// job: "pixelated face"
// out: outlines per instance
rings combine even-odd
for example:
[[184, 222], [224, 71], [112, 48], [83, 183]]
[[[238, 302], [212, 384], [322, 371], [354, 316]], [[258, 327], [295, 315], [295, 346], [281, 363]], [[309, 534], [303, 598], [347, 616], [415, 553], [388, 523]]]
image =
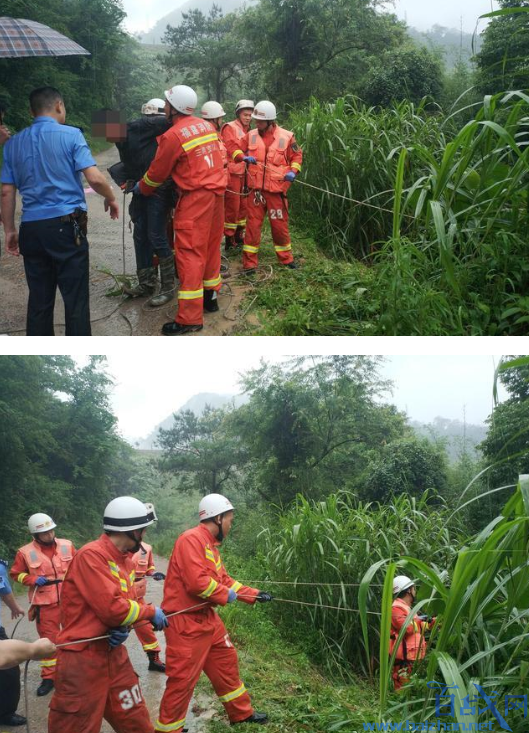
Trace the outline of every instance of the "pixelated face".
[[269, 122], [264, 120], [256, 120], [256, 126], [259, 132], [263, 132], [266, 131], [269, 125]]
[[92, 118], [92, 133], [94, 137], [103, 138], [112, 143], [125, 141], [127, 134], [127, 127], [125, 115], [121, 111], [105, 110], [100, 110], [93, 113]]
[[225, 513], [222, 518], [222, 526], [224, 537], [227, 537], [231, 529], [233, 521], [234, 513], [232, 510]]
[[243, 109], [239, 114], [239, 118], [242, 124], [246, 127], [250, 126], [252, 118], [252, 110], [250, 109]]
[[54, 530], [48, 530], [50, 531], [38, 533], [38, 537], [41, 542], [45, 543], [49, 543], [53, 542], [55, 538], [55, 534]]

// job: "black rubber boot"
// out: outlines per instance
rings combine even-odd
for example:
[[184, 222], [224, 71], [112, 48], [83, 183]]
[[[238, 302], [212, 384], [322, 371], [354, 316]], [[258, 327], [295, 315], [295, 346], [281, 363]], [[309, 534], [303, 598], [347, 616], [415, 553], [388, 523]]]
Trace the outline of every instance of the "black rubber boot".
[[165, 664], [160, 660], [160, 656], [159, 651], [148, 651], [147, 655], [149, 659], [149, 663], [148, 670], [153, 671], [164, 673], [165, 671]]
[[188, 333], [203, 330], [203, 324], [191, 325], [185, 325], [174, 322], [164, 324], [162, 328], [162, 334], [168, 336], [179, 336]]
[[41, 683], [37, 689], [37, 696], [45, 696], [54, 689], [54, 680], [47, 678], [41, 681]]
[[133, 287], [123, 286], [123, 292], [132, 297], [146, 297], [154, 294], [157, 282], [157, 273], [156, 268], [153, 267], [137, 270], [138, 284]]
[[16, 713], [13, 713], [0, 718], [0, 725], [4, 726], [10, 726], [14, 727], [22, 725], [26, 725], [28, 719]]
[[299, 269], [299, 266], [294, 260], [286, 265], [286, 267], [293, 270], [298, 269]]
[[170, 257], [160, 259], [159, 264], [160, 268], [161, 284], [160, 293], [151, 299], [150, 304], [151, 306], [156, 307], [162, 306], [169, 302], [173, 299], [176, 290], [175, 275], [175, 266], [174, 255], [168, 256]]
[[268, 716], [266, 713], [254, 712], [251, 716], [241, 721], [238, 721], [234, 723], [231, 723], [231, 725], [236, 725], [241, 723], [245, 723], [266, 724], [268, 721]]
[[219, 311], [219, 307], [218, 303], [217, 292], [212, 290], [204, 290], [204, 303], [203, 307], [204, 311], [211, 313]]
[[226, 253], [233, 252], [236, 248], [237, 247], [234, 236], [225, 236], [225, 241], [224, 248]]
[[235, 235], [235, 244], [239, 246], [244, 244], [245, 231], [245, 227], [240, 226], [239, 228], [238, 226]]

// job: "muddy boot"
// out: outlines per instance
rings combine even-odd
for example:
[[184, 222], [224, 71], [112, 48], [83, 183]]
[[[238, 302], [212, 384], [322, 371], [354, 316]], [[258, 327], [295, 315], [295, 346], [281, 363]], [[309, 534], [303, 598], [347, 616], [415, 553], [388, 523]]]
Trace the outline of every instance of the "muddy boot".
[[211, 313], [219, 311], [219, 307], [218, 303], [217, 292], [213, 290], [204, 290], [204, 302], [203, 307], [204, 311]]
[[170, 322], [163, 325], [162, 330], [162, 334], [168, 336], [179, 336], [184, 335], [188, 333], [199, 331], [203, 329], [203, 325], [201, 324], [186, 325], [174, 322]]
[[149, 663], [148, 670], [151, 671], [161, 672], [164, 673], [165, 671], [165, 665], [160, 659], [160, 655], [159, 651], [148, 651], [147, 655], [149, 659]]
[[226, 253], [230, 253], [234, 251], [237, 247], [234, 236], [225, 236], [225, 240], [224, 249]]
[[143, 297], [152, 295], [154, 293], [157, 281], [156, 270], [153, 266], [148, 268], [141, 269], [137, 270], [138, 282], [137, 286], [131, 287], [123, 286], [123, 292], [132, 297]]
[[48, 694], [54, 687], [54, 683], [53, 679], [48, 678], [42, 679], [41, 683], [37, 689], [37, 696], [44, 696]]
[[235, 241], [235, 245], [240, 246], [244, 245], [245, 228], [241, 226], [237, 228], [234, 240]]
[[232, 722], [231, 725], [236, 725], [242, 723], [247, 723], [266, 724], [268, 721], [268, 716], [266, 713], [254, 712], [253, 711], [252, 715], [242, 721]]
[[159, 294], [152, 298], [150, 302], [151, 306], [155, 307], [164, 305], [172, 300], [176, 290], [175, 275], [175, 269], [174, 254], [160, 260], [161, 290]]

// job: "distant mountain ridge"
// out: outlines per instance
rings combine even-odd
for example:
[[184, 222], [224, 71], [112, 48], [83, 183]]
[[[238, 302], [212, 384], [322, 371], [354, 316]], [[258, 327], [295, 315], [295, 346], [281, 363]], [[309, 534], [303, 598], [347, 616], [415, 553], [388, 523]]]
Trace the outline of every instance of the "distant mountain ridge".
[[222, 9], [224, 15], [243, 8], [247, 4], [245, 0], [212, 0], [186, 0], [181, 6], [162, 17], [156, 23], [151, 29], [143, 34], [139, 34], [140, 43], [151, 44], [161, 44], [165, 33], [167, 25], [175, 26], [179, 25], [182, 19], [182, 13], [186, 13], [192, 10], [196, 9], [207, 15], [214, 4], [219, 5]]
[[147, 437], [133, 442], [134, 449], [143, 450], [158, 450], [156, 443], [159, 429], [169, 429], [173, 423], [173, 414], [178, 412], [191, 411], [198, 415], [202, 414], [207, 406], [217, 409], [233, 404], [237, 408], [246, 402], [248, 398], [244, 395], [209, 393], [199, 393], [191, 398], [181, 407], [173, 412], [164, 420], [155, 427]]
[[410, 421], [410, 425], [418, 435], [428, 438], [431, 442], [441, 441], [445, 443], [448, 456], [451, 462], [455, 462], [464, 450], [474, 458], [479, 458], [480, 454], [476, 447], [486, 438], [488, 430], [487, 426], [481, 425], [467, 424], [460, 420], [454, 420], [441, 417], [437, 417], [430, 423], [423, 423], [416, 421]]

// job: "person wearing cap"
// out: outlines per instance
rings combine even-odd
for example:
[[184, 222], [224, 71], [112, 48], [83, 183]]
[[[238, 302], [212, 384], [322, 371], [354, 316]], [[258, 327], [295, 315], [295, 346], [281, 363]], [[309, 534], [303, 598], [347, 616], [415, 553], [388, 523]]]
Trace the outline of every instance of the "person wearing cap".
[[[175, 202], [175, 190], [173, 181], [169, 178], [158, 188], [153, 196], [149, 197], [133, 194], [129, 208], [129, 212], [133, 225], [133, 237], [136, 260], [138, 284], [134, 286], [124, 286], [124, 292], [132, 297], [154, 296], [157, 285], [157, 269], [153, 262], [154, 254], [158, 258], [161, 282], [160, 292], [150, 300], [150, 305], [156, 307], [166, 304], [172, 299], [175, 292], [175, 269], [174, 254], [170, 246], [167, 235], [167, 220]], [[136, 181], [147, 171], [156, 154], [159, 138], [172, 126], [164, 114], [165, 100], [154, 97], [142, 106], [141, 116], [127, 124], [127, 135], [125, 140], [116, 143], [124, 169], [123, 175], [129, 180]]]
[[[225, 252], [232, 251], [243, 244], [246, 225], [247, 195], [245, 191], [246, 175], [246, 166], [244, 161], [236, 162], [230, 156], [228, 163], [229, 180], [225, 198], [225, 220], [224, 224], [225, 246]], [[238, 101], [235, 110], [236, 119], [225, 124], [222, 128], [221, 134], [226, 147], [233, 151], [241, 147], [241, 142], [250, 129], [254, 104], [252, 100], [243, 99]]]
[[243, 137], [235, 151], [228, 147], [228, 152], [235, 163], [247, 163], [247, 183], [251, 193], [248, 203], [247, 226], [243, 247], [243, 268], [246, 273], [254, 273], [258, 265], [258, 255], [264, 218], [268, 214], [276, 254], [280, 264], [291, 269], [297, 269], [292, 253], [291, 241], [288, 223], [289, 219], [287, 195], [287, 191], [301, 169], [303, 155], [293, 133], [278, 126], [276, 107], [272, 102], [265, 100], [258, 103], [253, 110], [252, 117], [256, 122], [256, 130], [251, 130]]
[[[156, 572], [152, 550], [152, 546], [143, 541], [138, 551], [131, 556], [135, 571], [135, 587], [138, 603], [142, 606], [145, 602], [145, 597], [147, 590], [147, 578], [149, 577], [157, 581], [165, 580], [165, 575], [161, 572]], [[150, 624], [139, 623], [134, 629], [144, 651], [149, 659], [148, 670], [162, 673], [165, 672], [165, 665], [160, 658], [161, 646]], [[146, 503], [147, 516], [157, 522], [157, 516], [153, 504]]]
[[[426, 650], [425, 632], [433, 627], [436, 619], [424, 616], [414, 615], [405, 631], [396, 653], [392, 675], [395, 690], [399, 690], [409, 679], [415, 661], [424, 658]], [[393, 590], [394, 600], [392, 606], [392, 611], [389, 654], [392, 655], [400, 633], [415, 602], [417, 593], [414, 581], [406, 576], [396, 576], [393, 582]]]
[[[55, 644], [60, 630], [60, 609], [62, 582], [75, 554], [75, 548], [70, 540], [56, 538], [55, 533], [56, 524], [49, 515], [42, 513], [32, 514], [28, 521], [28, 529], [34, 540], [18, 550], [10, 572], [10, 578], [28, 587], [28, 597], [30, 604], [28, 615], [29, 620], [35, 620], [39, 637], [49, 639]], [[44, 696], [53, 689], [56, 666], [56, 655], [41, 660], [41, 682], [37, 690], [37, 696]]]
[[151, 622], [155, 630], [161, 630], [168, 624], [163, 610], [147, 603], [139, 604], [136, 596], [132, 555], [140, 549], [145, 529], [155, 521], [142, 502], [132, 497], [123, 496], [112, 500], [105, 509], [103, 520], [104, 535], [80, 548], [73, 560], [63, 584], [61, 623], [62, 628], [58, 638], [58, 655], [55, 692], [50, 703], [48, 733], [99, 733], [104, 718], [117, 733], [152, 733], [152, 726], [139, 682], [123, 644], [128, 637], [131, 626], [138, 622]]
[[222, 152], [217, 132], [211, 123], [193, 115], [198, 100], [194, 90], [184, 85], [176, 85], [166, 92], [165, 114], [173, 126], [160, 138], [156, 157], [135, 189], [145, 196], [152, 196], [168, 177], [172, 177], [180, 194], [174, 217], [176, 263], [180, 282], [178, 294], [178, 309], [174, 322], [163, 324], [162, 335], [176, 336], [203, 329], [203, 312], [219, 310], [216, 298], [221, 286], [220, 266], [221, 262], [220, 242], [222, 238], [226, 176]]
[[166, 633], [166, 673], [168, 677], [155, 730], [161, 733], [181, 733], [184, 728], [187, 710], [196, 684], [202, 671], [208, 676], [232, 723], [266, 723], [269, 717], [264, 713], [255, 712], [244, 684], [240, 679], [237, 653], [225, 627], [215, 608], [239, 600], [247, 604], [272, 601], [270, 594], [240, 584], [228, 575], [221, 560], [218, 548], [230, 531], [233, 519], [233, 507], [227, 498], [219, 494], [210, 494], [199, 502], [199, 525], [184, 532], [176, 541], [169, 563], [164, 589], [163, 607], [168, 614], [180, 611], [187, 611], [171, 618]]

